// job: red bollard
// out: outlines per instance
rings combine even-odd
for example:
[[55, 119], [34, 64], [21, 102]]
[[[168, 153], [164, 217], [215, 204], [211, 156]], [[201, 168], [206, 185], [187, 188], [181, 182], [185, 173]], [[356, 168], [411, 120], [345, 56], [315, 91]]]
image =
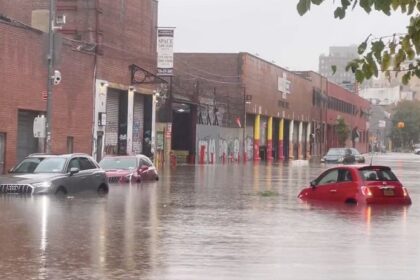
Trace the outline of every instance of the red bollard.
[[203, 144], [200, 148], [200, 158], [199, 162], [200, 164], [204, 164], [205, 152], [205, 147]]

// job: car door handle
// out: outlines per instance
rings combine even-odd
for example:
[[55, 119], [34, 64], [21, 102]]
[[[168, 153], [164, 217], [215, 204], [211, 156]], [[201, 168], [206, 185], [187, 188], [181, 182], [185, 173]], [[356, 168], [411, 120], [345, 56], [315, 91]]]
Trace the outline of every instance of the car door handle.
[[336, 193], [338, 191], [335, 189], [331, 189], [330, 192], [332, 193]]

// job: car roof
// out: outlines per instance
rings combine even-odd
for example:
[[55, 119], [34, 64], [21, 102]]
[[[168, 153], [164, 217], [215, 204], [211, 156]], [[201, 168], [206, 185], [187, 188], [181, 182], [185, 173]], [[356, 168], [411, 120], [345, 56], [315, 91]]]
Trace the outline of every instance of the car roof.
[[64, 157], [68, 158], [78, 156], [91, 157], [90, 155], [82, 153], [64, 154], [51, 154], [39, 153], [35, 153], [27, 156], [27, 158], [34, 157], [46, 157], [44, 158], [51, 157]]
[[358, 164], [355, 164], [351, 165], [340, 165], [329, 168], [328, 170], [344, 168], [356, 170], [362, 171], [367, 170], [377, 169], [384, 170], [390, 170], [392, 169], [388, 166], [380, 165], [372, 165]]

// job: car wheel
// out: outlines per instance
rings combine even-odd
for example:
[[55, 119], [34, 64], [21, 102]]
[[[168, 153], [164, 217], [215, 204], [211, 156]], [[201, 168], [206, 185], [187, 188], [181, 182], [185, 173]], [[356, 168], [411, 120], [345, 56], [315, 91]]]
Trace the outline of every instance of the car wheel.
[[155, 179], [157, 181], [159, 181], [159, 176], [156, 176]]
[[107, 186], [105, 185], [100, 185], [97, 190], [98, 194], [103, 195], [107, 194], [109, 191]]
[[356, 205], [357, 204], [357, 200], [354, 198], [349, 198], [345, 200], [345, 203], [348, 204]]
[[59, 187], [55, 193], [55, 195], [62, 197], [65, 197], [63, 196], [67, 195], [67, 191], [64, 187], [60, 186], [62, 187]]

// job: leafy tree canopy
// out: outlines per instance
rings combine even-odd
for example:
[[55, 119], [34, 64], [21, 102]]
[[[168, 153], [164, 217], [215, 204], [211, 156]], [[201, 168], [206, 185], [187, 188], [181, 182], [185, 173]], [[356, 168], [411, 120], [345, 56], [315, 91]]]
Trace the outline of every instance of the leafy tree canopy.
[[[398, 73], [403, 72], [402, 81], [406, 85], [412, 76], [416, 76], [420, 78], [420, 59], [416, 59], [420, 52], [420, 0], [342, 0], [333, 2], [337, 4], [334, 13], [335, 18], [342, 19], [346, 17], [348, 11], [360, 7], [369, 13], [375, 10], [383, 13], [389, 16], [393, 12], [399, 10], [408, 17], [409, 22], [406, 34], [394, 34], [390, 36], [379, 38], [373, 38], [370, 34], [358, 47], [358, 52], [360, 57], [349, 62], [346, 68], [347, 71], [351, 70], [355, 75], [356, 80], [361, 83], [366, 79], [377, 77], [380, 71], [384, 72], [386, 77], [390, 78], [392, 72]], [[303, 15], [309, 11], [312, 5], [321, 5], [326, 0], [299, 0], [297, 7], [299, 14]], [[335, 72], [335, 67], [331, 70]]]
[[336, 131], [338, 140], [338, 143], [340, 147], [344, 147], [350, 131], [349, 128], [345, 122], [344, 117], [343, 119], [342, 117], [337, 119]]
[[[397, 146], [402, 147], [407, 146], [409, 142], [418, 143], [420, 140], [420, 101], [401, 101], [395, 108], [392, 116], [392, 120], [393, 126], [392, 125], [391, 137], [393, 141]], [[397, 124], [401, 122], [405, 123], [403, 128], [399, 128]]]

